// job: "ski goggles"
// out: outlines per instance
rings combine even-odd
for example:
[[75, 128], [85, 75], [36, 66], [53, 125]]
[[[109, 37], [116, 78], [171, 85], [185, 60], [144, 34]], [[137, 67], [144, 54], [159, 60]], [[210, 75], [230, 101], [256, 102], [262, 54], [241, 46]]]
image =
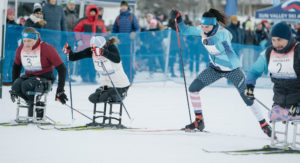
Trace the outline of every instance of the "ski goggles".
[[22, 39], [26, 39], [24, 38], [31, 39], [38, 40], [38, 34], [36, 33], [22, 33]]
[[215, 17], [202, 17], [201, 21], [201, 25], [216, 25], [217, 21]]

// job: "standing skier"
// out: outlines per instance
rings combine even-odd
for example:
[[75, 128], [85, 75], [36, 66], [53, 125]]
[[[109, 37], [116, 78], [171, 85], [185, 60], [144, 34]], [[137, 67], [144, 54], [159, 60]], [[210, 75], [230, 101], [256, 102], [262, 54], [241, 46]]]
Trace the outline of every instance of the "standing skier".
[[202, 72], [198, 76], [192, 83], [189, 88], [191, 102], [194, 109], [196, 120], [192, 123], [184, 127], [187, 129], [197, 129], [201, 131], [205, 128], [202, 112], [202, 105], [200, 100], [200, 96], [199, 92], [205, 87], [218, 80], [224, 77], [232, 82], [239, 92], [243, 100], [250, 108], [258, 120], [263, 131], [266, 134], [270, 137], [272, 132], [271, 128], [262, 115], [260, 110], [261, 108], [253, 99], [249, 99], [244, 93], [246, 87], [245, 80], [245, 76], [240, 67], [241, 67], [238, 56], [236, 55], [231, 46], [231, 42], [232, 36], [229, 31], [222, 26], [226, 25], [226, 16], [222, 13], [215, 9], [211, 9], [203, 14], [201, 21], [201, 26], [187, 26], [183, 23], [181, 13], [176, 9], [172, 9], [170, 15], [172, 20], [177, 21], [180, 32], [185, 35], [194, 35], [202, 37], [202, 43], [209, 53], [210, 62], [208, 67]]
[[[28, 117], [33, 117], [33, 106], [34, 96], [26, 94], [29, 91], [34, 91], [37, 85], [42, 81], [49, 80], [53, 83], [55, 79], [53, 72], [53, 68], [55, 67], [58, 73], [58, 85], [56, 93], [56, 100], [58, 100], [62, 103], [65, 104], [68, 99], [64, 92], [65, 79], [66, 75], [66, 68], [56, 50], [53, 46], [48, 44], [40, 39], [40, 33], [33, 28], [29, 27], [22, 32], [22, 36], [23, 44], [18, 47], [16, 51], [12, 74], [12, 78], [13, 82], [12, 89], [10, 92], [13, 103], [18, 96], [19, 96], [25, 100], [29, 105]], [[25, 74], [20, 77], [22, 66], [25, 70]], [[44, 114], [38, 114], [39, 116]]]
[[261, 55], [251, 68], [247, 75], [247, 89], [244, 93], [250, 98], [254, 98], [253, 91], [257, 80], [267, 69], [270, 73], [271, 79], [274, 84], [273, 90], [274, 94], [273, 98], [274, 104], [270, 116], [270, 120], [277, 120], [281, 119], [286, 120], [299, 119], [300, 117], [300, 74], [300, 44], [296, 42], [295, 38], [292, 36], [292, 32], [288, 24], [284, 22], [280, 22], [273, 27], [271, 31], [272, 42], [272, 46], [269, 47], [264, 55]]
[[120, 56], [119, 50], [115, 44], [119, 42], [118, 38], [112, 37], [106, 42], [105, 38], [101, 36], [93, 36], [90, 41], [90, 47], [83, 50], [75, 53], [71, 51], [71, 46], [64, 47], [64, 53], [69, 53], [70, 61], [74, 61], [86, 58], [93, 58], [94, 67], [100, 74], [100, 81], [101, 85], [94, 93], [89, 96], [89, 101], [93, 103], [105, 102], [110, 101], [119, 101], [117, 94], [115, 91], [111, 82], [114, 84], [119, 94], [122, 96], [126, 95], [128, 89], [130, 85], [128, 78], [124, 72]]

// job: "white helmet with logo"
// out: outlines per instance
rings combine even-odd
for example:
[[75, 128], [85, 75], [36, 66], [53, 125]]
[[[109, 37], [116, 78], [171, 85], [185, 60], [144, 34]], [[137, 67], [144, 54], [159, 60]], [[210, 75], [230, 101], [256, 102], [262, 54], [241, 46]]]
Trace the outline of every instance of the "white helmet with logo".
[[93, 45], [98, 48], [102, 48], [106, 43], [106, 39], [102, 36], [93, 36], [90, 41], [90, 47], [92, 47], [92, 45]]

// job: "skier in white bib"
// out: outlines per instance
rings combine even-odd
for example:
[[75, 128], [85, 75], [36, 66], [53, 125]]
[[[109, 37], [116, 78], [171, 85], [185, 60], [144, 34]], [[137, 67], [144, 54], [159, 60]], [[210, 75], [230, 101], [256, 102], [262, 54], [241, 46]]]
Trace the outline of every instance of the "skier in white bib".
[[124, 72], [121, 59], [119, 50], [115, 44], [119, 42], [118, 38], [112, 37], [106, 43], [106, 39], [102, 36], [93, 36], [90, 41], [90, 47], [87, 48], [79, 52], [72, 52], [71, 47], [69, 46], [65, 46], [64, 53], [69, 54], [70, 61], [74, 61], [86, 58], [93, 58], [94, 67], [100, 74], [100, 86], [94, 93], [89, 96], [89, 102], [96, 103], [112, 101], [120, 101], [118, 96], [113, 87], [112, 83], [113, 83], [121, 97], [124, 97], [126, 94], [130, 85], [128, 78]]

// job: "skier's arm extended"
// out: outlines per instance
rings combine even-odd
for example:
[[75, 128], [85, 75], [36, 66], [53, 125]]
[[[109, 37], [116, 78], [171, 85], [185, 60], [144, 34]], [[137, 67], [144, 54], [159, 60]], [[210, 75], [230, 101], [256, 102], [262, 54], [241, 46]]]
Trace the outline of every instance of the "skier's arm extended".
[[74, 61], [79, 60], [85, 58], [91, 58], [92, 56], [92, 52], [90, 47], [88, 48], [87, 48], [79, 52], [72, 52], [70, 49], [69, 56], [70, 61]]

